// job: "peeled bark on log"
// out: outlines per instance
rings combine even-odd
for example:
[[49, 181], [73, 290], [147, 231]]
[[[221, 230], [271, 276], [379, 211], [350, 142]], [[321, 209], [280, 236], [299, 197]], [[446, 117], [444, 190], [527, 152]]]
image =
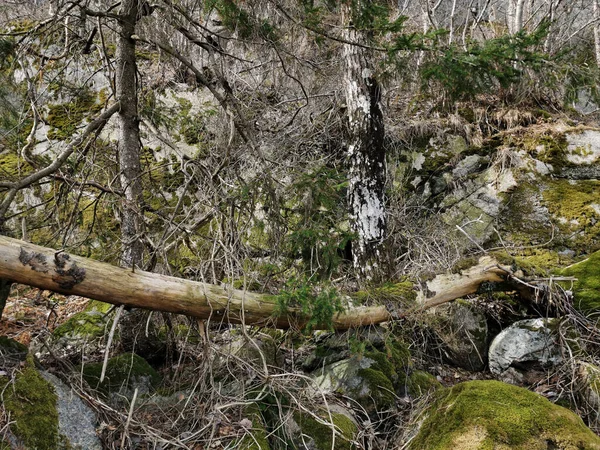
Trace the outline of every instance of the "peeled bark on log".
[[[309, 319], [296, 310], [291, 309], [285, 313], [277, 316], [278, 303], [272, 296], [244, 291], [136, 270], [119, 268], [108, 264], [54, 250], [0, 235], [0, 278], [10, 279], [16, 282], [67, 295], [77, 295], [113, 304], [188, 315], [206, 320], [264, 326], [275, 326], [279, 328], [302, 327]], [[362, 307], [351, 309], [332, 318], [332, 326], [336, 329], [346, 329], [389, 321], [391, 317], [385, 307]]]

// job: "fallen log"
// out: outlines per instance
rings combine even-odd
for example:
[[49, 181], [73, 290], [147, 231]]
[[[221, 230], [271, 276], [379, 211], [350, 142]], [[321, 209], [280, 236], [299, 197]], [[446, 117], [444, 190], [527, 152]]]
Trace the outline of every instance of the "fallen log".
[[[278, 302], [274, 296], [240, 290], [137, 270], [119, 268], [111, 265], [0, 235], [0, 280], [4, 279], [67, 295], [77, 295], [113, 304], [186, 315], [205, 320], [263, 326], [274, 326], [278, 328], [303, 328], [310, 318], [297, 309], [289, 308], [285, 312], [279, 311]], [[416, 306], [408, 310], [392, 313], [384, 306], [355, 307], [333, 316], [331, 326], [337, 330], [341, 330], [376, 324], [411, 315], [478, 292], [482, 283], [506, 283], [506, 290], [516, 290], [525, 298], [535, 298], [537, 288], [517, 279], [508, 268], [504, 268], [490, 258], [482, 258], [478, 264], [460, 274], [438, 276], [427, 285], [433, 296], [429, 298], [422, 298]], [[318, 328], [328, 328], [330, 324], [321, 324]]]
[[[113, 304], [187, 315], [207, 320], [284, 328], [295, 327], [302, 328], [310, 318], [291, 308], [279, 315], [277, 300], [272, 296], [240, 290], [137, 270], [126, 269], [0, 235], [0, 278], [67, 295], [77, 295]], [[355, 307], [333, 317], [332, 326], [336, 329], [345, 329], [385, 322], [391, 319], [386, 307]]]

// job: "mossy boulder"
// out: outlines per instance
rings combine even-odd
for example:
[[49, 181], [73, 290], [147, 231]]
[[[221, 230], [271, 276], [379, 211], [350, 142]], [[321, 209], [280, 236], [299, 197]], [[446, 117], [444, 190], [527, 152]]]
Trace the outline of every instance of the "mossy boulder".
[[102, 362], [85, 364], [82, 369], [83, 377], [88, 384], [102, 393], [106, 395], [112, 393], [118, 393], [128, 397], [137, 387], [140, 394], [147, 394], [159, 385], [161, 378], [154, 368], [152, 368], [144, 358], [132, 353], [125, 353], [108, 359], [104, 381], [100, 382], [102, 367]]
[[503, 449], [544, 450], [552, 448], [558, 450], [600, 449], [600, 438], [585, 426], [581, 418], [568, 409], [553, 404], [541, 396], [528, 390], [497, 381], [469, 381], [450, 388], [438, 390], [422, 415], [419, 429], [407, 448], [414, 450], [486, 450]]
[[437, 379], [434, 375], [424, 371], [416, 370], [409, 375], [407, 379], [407, 393], [414, 398], [419, 397], [437, 389], [442, 388], [442, 384]]
[[[582, 312], [589, 313], [600, 310], [600, 251], [594, 253], [588, 258], [564, 269], [559, 272], [562, 276], [574, 277], [577, 280], [573, 282], [574, 306]], [[570, 282], [563, 282], [564, 287], [570, 289]]]
[[59, 433], [59, 421], [57, 409], [57, 396], [52, 385], [45, 380], [36, 369], [32, 356], [28, 356], [25, 366], [11, 381], [6, 377], [0, 377], [0, 385], [2, 393], [2, 403], [12, 422], [10, 429], [11, 433], [27, 448], [42, 450], [53, 450], [67, 447]]
[[90, 341], [104, 335], [106, 326], [108, 319], [107, 315], [113, 305], [93, 300], [88, 303], [84, 310], [70, 317], [67, 321], [55, 328], [52, 334], [55, 340], [63, 340], [66, 345], [68, 341], [73, 345], [79, 341]]
[[410, 354], [407, 348], [399, 341], [391, 340], [382, 350], [367, 346], [364, 351], [353, 355], [349, 358], [326, 365], [312, 373], [317, 386], [326, 393], [336, 393], [349, 396], [361, 404], [366, 411], [371, 413], [392, 407], [395, 402], [395, 393], [406, 390], [406, 375], [410, 370]]
[[320, 420], [309, 414], [303, 412], [294, 414], [294, 419], [298, 427], [297, 439], [298, 443], [297, 448], [308, 448], [316, 450], [351, 450], [356, 448], [353, 442], [358, 431], [358, 427], [352, 419], [345, 414], [337, 412], [323, 412], [319, 413]]

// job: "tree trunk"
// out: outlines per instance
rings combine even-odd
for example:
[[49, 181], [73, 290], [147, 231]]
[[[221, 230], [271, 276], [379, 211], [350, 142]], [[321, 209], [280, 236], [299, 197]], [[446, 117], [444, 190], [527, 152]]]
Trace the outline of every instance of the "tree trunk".
[[[348, 199], [351, 224], [356, 236], [352, 249], [355, 270], [359, 278], [369, 281], [381, 274], [381, 245], [385, 236], [386, 227], [384, 187], [385, 181], [385, 171], [384, 130], [380, 88], [374, 74], [374, 66], [369, 49], [362, 47], [368, 40], [365, 32], [356, 29], [352, 24], [352, 12], [350, 6], [345, 5], [343, 9], [345, 28], [345, 39], [360, 45], [345, 44], [343, 49], [345, 66], [344, 83], [350, 131], [349, 145], [347, 150], [349, 169]], [[366, 6], [358, 1], [354, 7], [359, 8]]]
[[132, 38], [138, 18], [138, 0], [123, 0], [118, 23], [118, 36], [116, 54], [116, 95], [121, 105], [118, 116], [119, 126], [119, 138], [118, 142], [120, 173], [120, 179], [124, 196], [121, 214], [121, 229], [122, 247], [121, 264], [124, 268], [142, 264], [143, 249], [142, 236], [144, 229], [141, 206], [143, 201], [141, 177], [139, 120], [138, 116], [137, 93], [137, 72], [135, 50], [135, 42]]
[[595, 53], [597, 66], [600, 68], [600, 0], [594, 0], [594, 4], [593, 4], [595, 24], [594, 25], [594, 31]]
[[13, 282], [11, 282], [13, 281], [8, 279], [0, 278], [0, 319], [2, 318], [2, 314], [7, 300], [9, 296], [11, 287]]
[[[278, 303], [272, 296], [238, 290], [151, 273], [140, 270], [134, 271], [32, 244], [0, 235], [0, 278], [10, 279], [16, 282], [68, 295], [77, 295], [114, 304], [187, 315], [216, 322], [243, 323], [262, 326], [275, 326], [280, 328], [303, 327], [309, 319], [294, 308], [277, 315]], [[385, 307], [359, 307], [335, 316], [332, 321], [332, 326], [337, 329], [346, 329], [389, 321], [391, 317]]]

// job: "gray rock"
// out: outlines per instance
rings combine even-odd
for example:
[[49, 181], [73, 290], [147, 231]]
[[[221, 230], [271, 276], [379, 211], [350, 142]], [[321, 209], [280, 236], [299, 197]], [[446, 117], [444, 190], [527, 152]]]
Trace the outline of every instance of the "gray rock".
[[474, 154], [466, 157], [460, 161], [453, 170], [452, 175], [456, 178], [461, 178], [466, 176], [477, 171], [480, 165], [482, 158], [480, 155]]
[[468, 370], [479, 371], [484, 369], [487, 357], [488, 330], [487, 321], [485, 315], [465, 302], [461, 302], [444, 307], [438, 308], [434, 314], [433, 327], [444, 346], [444, 350], [447, 357], [453, 364]]
[[504, 330], [493, 340], [489, 350], [489, 368], [495, 374], [501, 374], [511, 367], [526, 369], [530, 367], [547, 367], [559, 363], [562, 359], [553, 329], [558, 325], [558, 319], [543, 319], [539, 318], [519, 321]]
[[57, 409], [59, 417], [59, 432], [67, 438], [70, 446], [69, 448], [84, 450], [101, 450], [102, 446], [101, 442], [96, 433], [96, 428], [97, 418], [94, 412], [66, 385], [51, 373], [41, 371], [40, 373], [44, 379], [53, 385], [57, 398]]

